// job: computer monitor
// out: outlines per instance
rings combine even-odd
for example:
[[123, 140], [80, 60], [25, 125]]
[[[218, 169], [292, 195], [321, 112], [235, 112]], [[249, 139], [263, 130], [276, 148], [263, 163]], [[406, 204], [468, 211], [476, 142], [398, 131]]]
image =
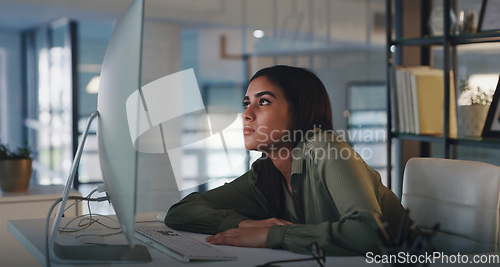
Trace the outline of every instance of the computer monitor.
[[[63, 193], [63, 198], [55, 217], [49, 236], [49, 248], [50, 258], [57, 262], [66, 263], [82, 262], [91, 263], [128, 261], [133, 262], [144, 262], [152, 261], [146, 247], [134, 244], [135, 221], [137, 190], [138, 153], [132, 146], [127, 118], [126, 101], [131, 94], [141, 87], [141, 64], [144, 0], [133, 0], [127, 10], [121, 15], [116, 24], [105, 54], [101, 72], [101, 79], [97, 105], [99, 110], [92, 114], [90, 118], [74, 159], [69, 178]], [[127, 240], [129, 244], [103, 246], [99, 245], [61, 245], [56, 240], [57, 233], [64, 209], [78, 166], [91, 122], [96, 116], [98, 125], [97, 131], [99, 159], [106, 190]], [[139, 109], [139, 103], [135, 104]]]
[[[200, 93], [193, 68], [169, 75], [142, 86], [141, 83], [144, 0], [134, 0], [117, 21], [106, 51], [101, 72], [100, 87], [98, 95], [97, 111], [91, 115], [74, 159], [60, 205], [52, 226], [49, 241], [50, 258], [58, 262], [67, 263], [82, 262], [89, 263], [135, 261], [147, 261], [151, 259], [146, 247], [134, 244], [135, 224], [135, 216], [137, 209], [141, 212], [165, 210], [173, 200], [178, 201], [182, 190], [187, 191], [204, 183], [212, 177], [224, 177], [231, 170], [244, 165], [246, 153], [243, 144], [241, 117], [234, 108], [219, 105], [206, 107]], [[107, 194], [126, 237], [129, 245], [92, 246], [88, 245], [63, 245], [56, 242], [56, 237], [63, 212], [76, 173], [90, 125], [96, 117], [99, 161]], [[211, 165], [194, 173], [185, 173], [186, 169], [191, 172], [196, 168], [193, 163], [193, 155], [203, 155], [207, 160], [199, 165]]]

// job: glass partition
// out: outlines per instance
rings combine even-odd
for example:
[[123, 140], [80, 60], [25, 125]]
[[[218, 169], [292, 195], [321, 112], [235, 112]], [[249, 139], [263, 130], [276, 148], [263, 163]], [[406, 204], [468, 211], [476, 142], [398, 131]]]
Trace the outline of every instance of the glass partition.
[[34, 173], [34, 182], [38, 184], [65, 184], [74, 153], [74, 125], [73, 114], [76, 107], [74, 81], [73, 76], [75, 65], [73, 54], [75, 49], [72, 42], [76, 29], [76, 23], [66, 20], [58, 20], [38, 28], [24, 32], [23, 37], [25, 47], [26, 89], [25, 110], [26, 114], [25, 123], [28, 142], [33, 148], [35, 153], [33, 165]]

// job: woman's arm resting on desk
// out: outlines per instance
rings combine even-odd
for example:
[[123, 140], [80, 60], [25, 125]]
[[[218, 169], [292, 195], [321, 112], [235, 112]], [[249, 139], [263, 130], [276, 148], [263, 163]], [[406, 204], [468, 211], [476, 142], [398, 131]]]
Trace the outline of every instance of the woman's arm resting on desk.
[[[315, 241], [323, 250], [324, 248], [327, 255], [359, 255], [366, 251], [376, 251], [377, 248], [372, 246], [377, 242], [377, 237], [374, 230], [376, 226], [371, 223], [373, 217], [371, 214], [362, 212], [360, 213], [356, 213], [335, 223], [331, 223], [327, 222], [319, 224], [300, 224], [294, 225], [288, 222], [280, 225], [277, 224], [269, 227], [241, 227], [227, 230], [213, 236], [207, 237], [206, 241], [212, 244], [221, 245], [229, 245], [247, 247], [265, 247], [282, 249], [286, 249], [297, 253], [308, 254], [307, 245]], [[353, 231], [359, 231], [362, 238], [356, 242], [347, 233]]]
[[266, 244], [268, 248], [286, 249], [297, 253], [308, 254], [307, 245], [316, 242], [318, 246], [324, 249], [327, 255], [338, 256], [362, 255], [366, 252], [371, 251], [375, 252], [378, 251], [377, 244], [377, 236], [375, 230], [375, 223], [373, 216], [370, 212], [354, 212], [354, 213], [334, 223], [326, 222], [318, 224], [302, 224], [279, 226], [274, 226], [269, 229]]
[[229, 229], [238, 227], [241, 221], [249, 219], [262, 219], [266, 218], [267, 213], [255, 198], [251, 189], [248, 178], [249, 173], [247, 173], [232, 182], [218, 188], [202, 193], [192, 193], [170, 208], [165, 219], [165, 224], [170, 227], [180, 230], [210, 234], [215, 234]]
[[241, 221], [238, 226], [238, 228], [261, 228], [263, 227], [268, 228], [275, 225], [289, 225], [294, 224], [290, 222], [282, 219], [274, 218], [268, 218], [270, 219], [258, 220], [249, 220], [251, 219]]
[[271, 219], [257, 220], [245, 220], [241, 221], [237, 228], [227, 230], [218, 234], [206, 238], [206, 241], [212, 244], [219, 245], [225, 244], [229, 245], [247, 247], [267, 247], [266, 242], [268, 230], [271, 226], [284, 225], [289, 225], [294, 224], [282, 219], [270, 218]]
[[244, 247], [253, 247], [262, 248], [266, 247], [266, 240], [268, 232], [269, 227], [244, 227], [238, 228], [230, 229], [215, 235], [206, 238], [206, 241], [212, 244], [217, 245], [228, 245]]

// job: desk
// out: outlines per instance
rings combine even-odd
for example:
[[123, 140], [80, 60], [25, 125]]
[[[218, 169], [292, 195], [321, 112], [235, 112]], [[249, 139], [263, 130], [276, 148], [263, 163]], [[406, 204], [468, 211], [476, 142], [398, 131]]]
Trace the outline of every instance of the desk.
[[[54, 201], [61, 197], [64, 187], [59, 185], [42, 186], [40, 185], [31, 185], [27, 192], [17, 193], [4, 192], [0, 191], [0, 265], [5, 266], [36, 266], [37, 262], [35, 258], [23, 248], [19, 242], [7, 231], [7, 221], [10, 220], [42, 218], [46, 218], [49, 209]], [[81, 214], [81, 205], [76, 205], [65, 213], [70, 216], [76, 216]], [[82, 196], [78, 191], [72, 191], [70, 194], [74, 196]], [[70, 200], [68, 203], [72, 203]]]
[[[198, 262], [182, 263], [152, 248], [148, 249], [154, 261], [142, 265], [151, 266], [227, 266], [254, 266], [275, 260], [294, 259], [309, 257], [306, 255], [302, 255], [283, 250], [277, 250], [258, 248], [246, 248], [227, 246], [217, 246], [222, 250], [237, 256], [238, 261], [230, 261]], [[25, 248], [41, 263], [45, 261], [44, 228], [45, 221], [40, 219], [34, 219], [30, 220], [21, 220], [9, 221], [8, 229]], [[327, 257], [326, 262], [327, 266], [379, 266], [376, 264], [367, 264], [364, 257]], [[144, 213], [137, 216], [138, 221], [154, 220], [156, 217], [156, 213]], [[206, 237], [206, 235], [190, 233], [185, 233], [197, 239], [202, 240]], [[282, 266], [315, 266], [302, 262], [300, 263], [281, 265]], [[124, 267], [135, 266], [135, 264], [108, 264], [104, 266], [119, 266]], [[62, 266], [57, 264], [53, 264], [53, 266]]]
[[[271, 261], [303, 258], [308, 256], [297, 254], [283, 250], [276, 250], [261, 248], [246, 248], [227, 246], [218, 246], [218, 248], [237, 257], [238, 261], [218, 261], [210, 262], [206, 261], [200, 262], [181, 263], [170, 257], [152, 248], [149, 249], [153, 261], [145, 264], [105, 264], [101, 266], [118, 266], [122, 267], [137, 266], [215, 266], [257, 266]], [[44, 241], [45, 219], [31, 219], [27, 220], [16, 220], [8, 222], [8, 229], [17, 240], [41, 263], [45, 263], [45, 246]], [[358, 256], [354, 257], [327, 257], [326, 262], [326, 266], [339, 266], [346, 267], [369, 266], [376, 267], [385, 266], [381, 263], [367, 263], [365, 257]], [[500, 263], [480, 264], [469, 263], [453, 264], [448, 264], [438, 261], [428, 265], [432, 267], [441, 266], [467, 266], [471, 267], [484, 266], [500, 266]], [[143, 213], [137, 215], [137, 221], [150, 221], [156, 219], [156, 213]], [[281, 264], [279, 265], [285, 267], [292, 266], [315, 266], [310, 262], [302, 262], [298, 263], [291, 263]], [[184, 233], [202, 241], [207, 235], [191, 233]], [[125, 240], [124, 236], [111, 237], [113, 243], [117, 240]], [[60, 264], [52, 264], [52, 266], [64, 266]], [[69, 238], [74, 239], [74, 235], [68, 235]], [[474, 255], [468, 255], [470, 261]], [[489, 255], [499, 256], [493, 253]], [[0, 258], [0, 264], [4, 263]], [[63, 218], [64, 221], [70, 218]], [[80, 264], [73, 266], [83, 266]], [[14, 265], [19, 267], [19, 264]]]

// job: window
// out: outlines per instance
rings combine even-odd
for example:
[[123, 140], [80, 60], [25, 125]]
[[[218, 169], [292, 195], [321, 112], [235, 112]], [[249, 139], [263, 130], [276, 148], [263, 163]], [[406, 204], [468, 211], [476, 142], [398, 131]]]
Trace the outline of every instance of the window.
[[386, 184], [387, 175], [386, 162], [387, 157], [386, 132], [387, 117], [386, 108], [386, 85], [382, 82], [368, 82], [364, 83], [351, 83], [348, 87], [348, 103], [347, 130], [345, 138], [357, 152], [367, 163], [371, 167], [380, 173], [384, 184]]
[[75, 68], [73, 42], [76, 29], [76, 23], [66, 20], [58, 20], [47, 25], [23, 33], [23, 39], [25, 46], [26, 69], [25, 74], [26, 91], [25, 108], [25, 125], [28, 141], [34, 150], [34, 160], [33, 165], [35, 184], [65, 184], [71, 166], [74, 152], [76, 150], [74, 110], [76, 109], [76, 97], [73, 76]]

